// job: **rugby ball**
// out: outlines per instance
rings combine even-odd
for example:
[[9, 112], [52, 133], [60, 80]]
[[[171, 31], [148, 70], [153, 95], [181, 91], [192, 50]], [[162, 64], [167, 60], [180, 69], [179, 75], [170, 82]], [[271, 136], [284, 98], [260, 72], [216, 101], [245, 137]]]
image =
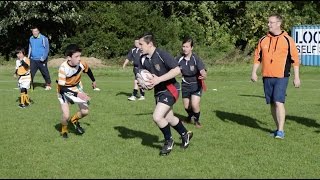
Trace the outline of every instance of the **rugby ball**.
[[153, 76], [149, 71], [145, 69], [141, 69], [137, 74], [136, 77], [137, 75], [137, 80], [142, 88], [145, 89], [149, 90], [152, 89], [151, 84], [151, 83], [147, 81], [150, 80], [154, 77]]

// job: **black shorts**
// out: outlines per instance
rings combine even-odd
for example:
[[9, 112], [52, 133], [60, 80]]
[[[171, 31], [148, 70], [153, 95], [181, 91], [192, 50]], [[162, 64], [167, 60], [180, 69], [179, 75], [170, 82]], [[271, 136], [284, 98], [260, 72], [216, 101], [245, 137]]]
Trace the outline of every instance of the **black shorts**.
[[[163, 91], [165, 92], [162, 92], [156, 95], [155, 97], [156, 105], [159, 102], [163, 103], [169, 106], [173, 106], [174, 105], [176, 101], [172, 94], [168, 91]], [[180, 90], [178, 90], [178, 93], [180, 93]]]
[[[174, 97], [169, 90], [163, 90], [161, 91], [157, 91], [153, 92], [155, 93], [155, 100], [156, 104], [159, 102], [163, 103], [169, 106], [173, 106], [177, 100]], [[177, 98], [179, 97], [180, 91], [180, 84], [177, 82], [175, 82], [174, 85], [178, 92], [178, 96]]]
[[195, 95], [201, 97], [202, 93], [202, 89], [200, 85], [197, 83], [187, 84], [183, 82], [182, 83], [182, 98], [189, 98], [192, 96], [190, 95]]

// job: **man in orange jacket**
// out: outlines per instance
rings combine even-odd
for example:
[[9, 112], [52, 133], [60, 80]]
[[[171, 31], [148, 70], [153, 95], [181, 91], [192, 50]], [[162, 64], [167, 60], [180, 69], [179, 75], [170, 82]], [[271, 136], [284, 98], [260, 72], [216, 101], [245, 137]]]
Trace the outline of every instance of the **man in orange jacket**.
[[269, 31], [266, 36], [264, 36], [260, 39], [258, 44], [255, 50], [254, 57], [254, 61], [252, 70], [251, 79], [255, 83], [258, 79], [256, 72], [261, 63], [262, 65], [262, 71], [264, 90], [265, 95], [266, 103], [271, 105], [271, 113], [275, 122], [277, 128], [274, 132], [274, 137], [279, 139], [283, 139], [284, 137], [285, 109], [284, 105], [285, 101], [286, 91], [290, 74], [291, 64], [294, 68], [294, 79], [293, 83], [296, 88], [300, 87], [299, 68], [299, 60], [298, 51], [295, 43], [292, 37], [289, 36], [286, 32], [281, 29], [282, 19], [281, 15], [274, 14], [269, 16], [268, 23]]

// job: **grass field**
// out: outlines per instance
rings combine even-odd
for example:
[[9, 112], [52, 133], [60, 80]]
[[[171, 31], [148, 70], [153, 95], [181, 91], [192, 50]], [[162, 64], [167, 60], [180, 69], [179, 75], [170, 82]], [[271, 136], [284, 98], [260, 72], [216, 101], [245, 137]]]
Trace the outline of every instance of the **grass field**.
[[[57, 130], [60, 122], [60, 109], [55, 90], [45, 91], [41, 86], [28, 93], [34, 102], [30, 107], [23, 109], [18, 108], [19, 90], [15, 89], [17, 81], [11, 76], [15, 65], [8, 65], [0, 67], [0, 92], [1, 96], [0, 131], [0, 178], [320, 178], [320, 161], [319, 157], [320, 141], [320, 120], [319, 116], [320, 102], [320, 67], [301, 67], [301, 76], [302, 86], [298, 89], [293, 88], [291, 76], [287, 92], [286, 111], [287, 117], [285, 127], [286, 136], [284, 140], [273, 139], [269, 134], [275, 127], [268, 107], [265, 103], [261, 79], [256, 83], [250, 83], [251, 64], [208, 67], [209, 76], [207, 80], [208, 91], [203, 94], [201, 106], [201, 121], [203, 125], [203, 129], [196, 129], [191, 123], [185, 126], [194, 132], [194, 136], [188, 149], [182, 150], [179, 146], [181, 142], [176, 131], [171, 129], [176, 145], [169, 156], [162, 157], [158, 155], [163, 142], [163, 135], [151, 119], [154, 106], [153, 91], [147, 91], [145, 101], [128, 102], [127, 97], [131, 94], [133, 77], [131, 66], [124, 70], [117, 67], [113, 67], [102, 69], [93, 69], [100, 92], [94, 91], [90, 88], [90, 81], [87, 75], [83, 74], [83, 82], [85, 89], [91, 97], [90, 114], [80, 121], [87, 132], [81, 137], [71, 133], [68, 140], [62, 139]], [[174, 111], [178, 117], [184, 118], [185, 114], [180, 96], [179, 102], [174, 106]], [[50, 68], [52, 82], [57, 79], [57, 68]], [[34, 80], [38, 83], [44, 83], [39, 70]], [[76, 106], [72, 105], [70, 109], [72, 114], [76, 112]]]

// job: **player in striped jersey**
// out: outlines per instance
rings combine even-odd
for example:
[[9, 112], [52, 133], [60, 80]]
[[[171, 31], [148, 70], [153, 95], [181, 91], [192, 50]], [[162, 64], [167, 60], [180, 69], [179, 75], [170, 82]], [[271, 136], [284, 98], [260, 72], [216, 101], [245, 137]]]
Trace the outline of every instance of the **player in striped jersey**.
[[89, 112], [88, 105], [90, 98], [83, 90], [83, 87], [81, 81], [81, 76], [82, 72], [87, 73], [90, 78], [92, 82], [92, 87], [96, 89], [96, 84], [95, 79], [91, 70], [86, 62], [80, 59], [82, 50], [75, 44], [71, 44], [66, 47], [65, 54], [67, 60], [60, 65], [59, 70], [57, 83], [58, 83], [57, 89], [58, 99], [61, 105], [62, 114], [61, 123], [62, 128], [61, 130], [61, 134], [64, 138], [68, 138], [68, 131], [67, 127], [69, 118], [69, 103], [73, 104], [76, 103], [79, 105], [79, 111], [72, 116], [70, 120], [74, 126], [78, 134], [84, 134], [84, 129], [80, 126], [79, 119], [85, 117]]
[[22, 108], [29, 106], [30, 102], [30, 101], [29, 97], [27, 93], [27, 89], [30, 89], [31, 78], [30, 71], [30, 59], [26, 57], [25, 56], [25, 52], [24, 48], [17, 48], [15, 51], [17, 57], [15, 70], [14, 77], [18, 77], [18, 86], [20, 90], [20, 102], [19, 107]]

